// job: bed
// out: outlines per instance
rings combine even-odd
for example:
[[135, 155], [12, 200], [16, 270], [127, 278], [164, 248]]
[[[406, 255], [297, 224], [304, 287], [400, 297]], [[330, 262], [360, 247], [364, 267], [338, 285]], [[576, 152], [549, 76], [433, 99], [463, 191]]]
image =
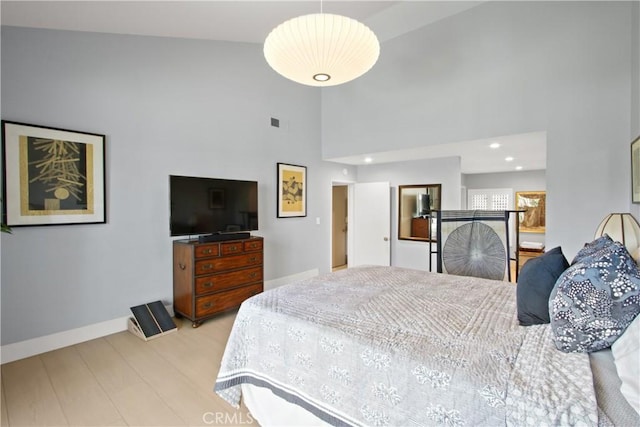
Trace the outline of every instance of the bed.
[[[236, 408], [242, 397], [252, 414], [262, 425], [355, 425], [388, 426], [460, 425], [640, 425], [640, 416], [616, 396], [615, 368], [610, 354], [604, 351], [594, 357], [584, 353], [565, 353], [557, 350], [552, 341], [550, 325], [520, 326], [516, 315], [515, 285], [504, 282], [391, 267], [365, 266], [322, 275], [256, 295], [243, 303], [237, 315], [222, 361], [215, 387], [215, 392]], [[607, 392], [608, 400], [599, 396]]]

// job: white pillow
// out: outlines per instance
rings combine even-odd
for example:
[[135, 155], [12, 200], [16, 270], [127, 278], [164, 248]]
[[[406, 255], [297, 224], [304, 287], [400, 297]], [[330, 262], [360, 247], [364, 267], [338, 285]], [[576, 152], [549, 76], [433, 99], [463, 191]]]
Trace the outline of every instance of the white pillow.
[[624, 332], [613, 344], [611, 348], [616, 368], [619, 376], [622, 382], [621, 387], [621, 392], [632, 407], [640, 414], [640, 315], [637, 316]]

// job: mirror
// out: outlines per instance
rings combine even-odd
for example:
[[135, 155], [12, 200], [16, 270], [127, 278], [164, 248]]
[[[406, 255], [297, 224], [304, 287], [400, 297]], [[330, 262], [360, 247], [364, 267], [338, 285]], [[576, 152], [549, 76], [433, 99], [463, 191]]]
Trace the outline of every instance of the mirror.
[[429, 241], [431, 228], [428, 215], [431, 210], [441, 210], [441, 184], [430, 184], [428, 185], [402, 185], [398, 187], [398, 199], [399, 203], [398, 212], [398, 239], [406, 240]]

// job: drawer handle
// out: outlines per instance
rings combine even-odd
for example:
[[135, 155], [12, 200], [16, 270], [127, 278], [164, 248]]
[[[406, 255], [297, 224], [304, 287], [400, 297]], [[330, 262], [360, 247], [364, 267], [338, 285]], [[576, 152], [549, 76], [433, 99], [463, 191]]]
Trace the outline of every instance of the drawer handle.
[[257, 275], [257, 273], [255, 272], [251, 272], [249, 275], [250, 278], [255, 278]]
[[213, 265], [211, 264], [207, 264], [202, 266], [202, 270], [209, 270], [213, 268]]
[[210, 248], [206, 249], [205, 248], [202, 252], [204, 253], [202, 254], [210, 254], [212, 253], [212, 249]]
[[208, 309], [212, 307], [213, 305], [213, 303], [211, 302], [207, 302], [202, 305], [203, 310], [204, 309]]
[[236, 251], [237, 249], [237, 245], [236, 247], [235, 245], [231, 247], [232, 252], [233, 251]]
[[203, 284], [204, 289], [205, 288], [209, 288], [213, 286], [213, 283], [211, 282], [207, 282]]
[[257, 258], [255, 257], [251, 257], [249, 260], [249, 262], [253, 262], [257, 261]]

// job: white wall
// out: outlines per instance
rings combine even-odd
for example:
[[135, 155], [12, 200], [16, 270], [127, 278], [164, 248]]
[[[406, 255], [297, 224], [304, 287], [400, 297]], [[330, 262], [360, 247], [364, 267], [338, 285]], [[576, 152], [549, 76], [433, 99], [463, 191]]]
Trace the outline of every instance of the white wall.
[[633, 2], [487, 2], [482, 5], [384, 43], [379, 61], [371, 71], [348, 87], [324, 91], [322, 95], [323, 157], [330, 158], [385, 151], [392, 145], [400, 149], [537, 131], [547, 132], [547, 247], [561, 245], [570, 257], [591, 237], [600, 220], [607, 212], [631, 209], [629, 144], [638, 128], [638, 4]]
[[[329, 240], [331, 181], [355, 177], [355, 168], [348, 167], [352, 177], [342, 175], [345, 166], [320, 161], [320, 90], [292, 83], [273, 72], [264, 61], [260, 45], [2, 27], [2, 119], [96, 133], [106, 134], [107, 224], [15, 228], [12, 235], [2, 235], [1, 316], [3, 345], [128, 316], [130, 306], [159, 299], [172, 302], [172, 241], [169, 235], [169, 174], [258, 180], [260, 230], [254, 234], [265, 236], [265, 280], [271, 280], [311, 270], [328, 271], [330, 264]], [[285, 162], [308, 166], [308, 217], [276, 219], [276, 162]], [[277, 129], [270, 126], [270, 117], [280, 118], [282, 127]]]
[[[391, 264], [395, 266], [428, 270], [429, 266], [428, 255], [429, 247], [427, 242], [422, 242], [403, 240], [398, 240], [398, 185], [430, 184], [442, 184], [441, 209], [460, 209], [460, 189], [461, 185], [460, 158], [456, 157], [438, 159], [420, 160], [372, 165], [359, 166], [357, 172], [358, 182], [372, 182], [389, 181], [391, 188]], [[435, 271], [435, 263], [432, 270]]]

